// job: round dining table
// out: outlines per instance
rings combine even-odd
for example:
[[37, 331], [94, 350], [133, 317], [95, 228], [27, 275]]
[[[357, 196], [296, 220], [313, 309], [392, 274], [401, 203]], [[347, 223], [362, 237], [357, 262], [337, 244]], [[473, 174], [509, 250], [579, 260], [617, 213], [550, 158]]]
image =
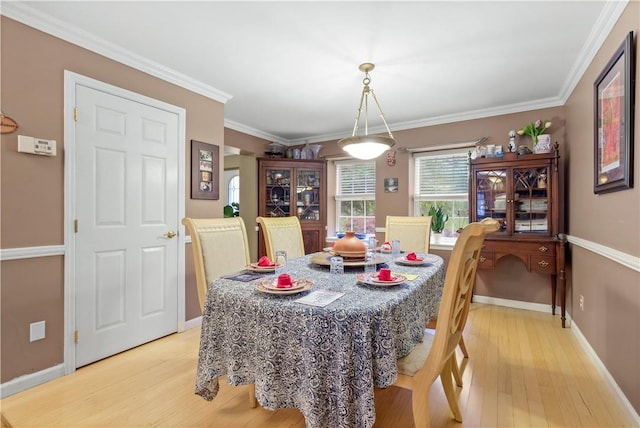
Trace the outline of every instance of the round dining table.
[[[427, 320], [436, 313], [441, 297], [444, 280], [443, 260], [435, 255], [428, 255], [430, 262], [420, 265], [399, 264], [389, 256], [386, 263], [394, 276], [403, 275], [407, 280], [394, 286], [362, 282], [364, 267], [346, 267], [343, 275], [331, 275], [327, 266], [311, 262], [319, 257], [315, 254], [289, 260], [285, 269], [294, 281], [307, 280], [312, 284], [299, 293], [287, 294], [265, 291], [264, 281], [276, 281], [275, 274], [250, 272], [218, 279], [210, 283], [203, 312], [195, 392], [207, 400], [213, 400], [218, 393], [220, 377], [225, 376], [231, 385], [255, 384], [256, 400], [265, 409], [296, 408], [303, 413], [307, 428], [371, 427], [375, 420], [374, 389], [391, 386], [397, 378], [397, 359], [407, 355], [422, 338]], [[301, 298], [314, 296], [317, 291], [333, 291], [338, 298], [323, 306], [304, 303]]]

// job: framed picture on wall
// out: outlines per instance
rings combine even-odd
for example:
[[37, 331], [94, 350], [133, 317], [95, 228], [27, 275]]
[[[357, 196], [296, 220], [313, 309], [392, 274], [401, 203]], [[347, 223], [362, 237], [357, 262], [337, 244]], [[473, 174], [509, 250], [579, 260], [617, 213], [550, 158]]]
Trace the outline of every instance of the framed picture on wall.
[[598, 194], [622, 190], [633, 187], [633, 166], [634, 98], [635, 90], [634, 86], [635, 64], [633, 41], [633, 32], [630, 32], [623, 43], [616, 51], [596, 80], [594, 86], [595, 101], [594, 170], [594, 193]]
[[384, 191], [388, 193], [393, 193], [398, 191], [398, 179], [396, 178], [385, 178], [384, 181]]
[[191, 199], [202, 199], [219, 200], [219, 185], [218, 181], [219, 171], [219, 147], [214, 145], [194, 140], [191, 140]]

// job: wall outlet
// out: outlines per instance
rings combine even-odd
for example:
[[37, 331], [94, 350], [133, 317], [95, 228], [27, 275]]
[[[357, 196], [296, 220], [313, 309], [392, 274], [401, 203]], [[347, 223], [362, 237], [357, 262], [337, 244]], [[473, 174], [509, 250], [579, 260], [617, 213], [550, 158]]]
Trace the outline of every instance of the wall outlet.
[[35, 322], [30, 324], [30, 342], [33, 342], [45, 338], [45, 321], [38, 321], [40, 322]]
[[579, 296], [579, 306], [581, 311], [584, 311], [584, 297], [581, 293]]

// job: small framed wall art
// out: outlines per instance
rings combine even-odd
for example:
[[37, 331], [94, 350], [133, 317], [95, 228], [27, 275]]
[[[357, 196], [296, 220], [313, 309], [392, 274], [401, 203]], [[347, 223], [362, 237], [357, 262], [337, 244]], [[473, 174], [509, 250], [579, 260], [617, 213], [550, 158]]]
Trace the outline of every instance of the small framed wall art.
[[218, 181], [219, 171], [219, 147], [214, 145], [194, 140], [191, 140], [191, 199], [202, 199], [219, 200], [219, 185]]
[[384, 181], [384, 191], [388, 193], [394, 193], [398, 191], [398, 178], [385, 178]]
[[594, 102], [595, 123], [594, 148], [594, 191], [597, 194], [633, 188], [633, 168], [634, 98], [635, 90], [634, 86], [635, 64], [633, 41], [633, 32], [630, 32], [595, 81], [594, 88], [595, 97]]

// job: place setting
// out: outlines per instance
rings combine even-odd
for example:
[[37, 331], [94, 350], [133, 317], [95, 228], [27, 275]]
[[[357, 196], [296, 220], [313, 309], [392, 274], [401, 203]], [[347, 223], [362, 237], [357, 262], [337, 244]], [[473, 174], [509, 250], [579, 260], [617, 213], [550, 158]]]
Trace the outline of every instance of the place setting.
[[284, 273], [275, 278], [264, 280], [259, 282], [256, 287], [258, 291], [265, 293], [277, 295], [289, 295], [298, 293], [309, 290], [313, 287], [313, 283], [311, 281], [304, 279], [294, 279], [288, 274]]
[[368, 285], [380, 287], [386, 287], [395, 286], [406, 282], [409, 279], [404, 275], [396, 273], [392, 273], [390, 269], [386, 268], [381, 268], [378, 272], [374, 273], [370, 273], [358, 274], [356, 276], [358, 282]]
[[249, 270], [258, 273], [273, 273], [281, 264], [271, 261], [267, 256], [262, 256], [257, 262], [251, 263], [245, 267]]
[[409, 266], [422, 266], [432, 264], [438, 261], [438, 257], [430, 254], [418, 255], [414, 251], [403, 256], [397, 257], [393, 260], [397, 264]]

